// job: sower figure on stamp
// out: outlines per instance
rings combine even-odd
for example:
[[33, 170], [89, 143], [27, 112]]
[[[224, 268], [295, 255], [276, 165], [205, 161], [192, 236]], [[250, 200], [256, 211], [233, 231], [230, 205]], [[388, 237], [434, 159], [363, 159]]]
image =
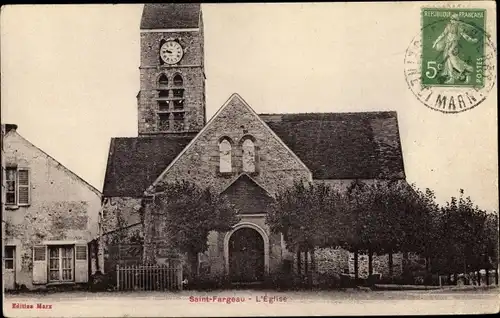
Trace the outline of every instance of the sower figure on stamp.
[[443, 51], [444, 66], [441, 75], [448, 78], [446, 83], [453, 83], [455, 79], [459, 79], [465, 76], [465, 82], [469, 82], [469, 78], [467, 72], [473, 72], [473, 67], [458, 57], [458, 52], [459, 48], [458, 44], [461, 37], [470, 42], [475, 43], [479, 40], [471, 37], [465, 33], [465, 26], [459, 19], [458, 14], [452, 14], [450, 20], [450, 21], [446, 26], [444, 30], [434, 42], [433, 47], [434, 48], [439, 51]]

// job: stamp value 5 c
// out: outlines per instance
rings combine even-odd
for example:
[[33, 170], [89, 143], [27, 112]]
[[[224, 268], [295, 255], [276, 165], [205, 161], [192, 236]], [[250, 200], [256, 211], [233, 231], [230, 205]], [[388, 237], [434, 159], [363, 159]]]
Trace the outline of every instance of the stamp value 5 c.
[[481, 103], [494, 85], [496, 72], [495, 49], [486, 31], [486, 10], [469, 8], [422, 8], [421, 13], [422, 28], [420, 34], [415, 37], [406, 53], [405, 60], [405, 75], [407, 83], [414, 94], [426, 107], [445, 113], [457, 113], [473, 108]]
[[484, 87], [483, 71], [485, 28], [485, 17], [486, 11], [482, 9], [457, 10], [443, 9], [422, 9], [422, 22], [423, 26], [422, 33], [422, 84], [432, 86], [441, 86], [445, 85], [456, 86]]

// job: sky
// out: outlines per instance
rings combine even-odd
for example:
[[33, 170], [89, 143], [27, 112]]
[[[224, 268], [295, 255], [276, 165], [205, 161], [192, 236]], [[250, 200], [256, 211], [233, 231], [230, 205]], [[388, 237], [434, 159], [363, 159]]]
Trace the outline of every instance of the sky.
[[[202, 4], [205, 32], [205, 43], [207, 114], [208, 120], [233, 93], [238, 93], [259, 113], [349, 112], [387, 110], [397, 111], [407, 180], [420, 188], [431, 188], [436, 192], [438, 203], [443, 203], [463, 189], [481, 208], [498, 211], [497, 99], [495, 86], [485, 101], [474, 109], [458, 114], [444, 114], [425, 107], [408, 88], [404, 75], [404, 55], [411, 41], [420, 32], [420, 9], [417, 3], [290, 3], [284, 4]], [[1, 14], [1, 106], [2, 123], [16, 123], [20, 134], [101, 191], [111, 137], [137, 137], [137, 106], [135, 97], [139, 89], [139, 28], [142, 4], [121, 5], [63, 5], [3, 6]], [[488, 23], [495, 25], [495, 14], [488, 14]]]

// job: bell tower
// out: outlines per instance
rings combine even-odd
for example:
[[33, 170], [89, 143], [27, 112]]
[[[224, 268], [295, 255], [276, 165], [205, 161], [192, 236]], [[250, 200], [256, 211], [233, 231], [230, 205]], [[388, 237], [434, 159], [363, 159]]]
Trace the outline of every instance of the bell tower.
[[144, 5], [140, 28], [140, 44], [141, 48], [140, 67], [140, 90], [137, 96], [138, 108], [138, 130], [139, 136], [174, 134], [189, 134], [199, 132], [204, 126], [206, 122], [204, 55], [204, 39], [201, 6], [197, 3], [152, 3]]

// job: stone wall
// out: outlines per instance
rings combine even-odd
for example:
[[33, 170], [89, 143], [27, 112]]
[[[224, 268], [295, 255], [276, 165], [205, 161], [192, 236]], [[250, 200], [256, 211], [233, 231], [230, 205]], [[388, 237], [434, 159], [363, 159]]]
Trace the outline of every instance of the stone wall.
[[[255, 139], [257, 172], [251, 174], [251, 178], [268, 193], [272, 195], [287, 186], [291, 185], [297, 180], [311, 180], [311, 173], [279, 140], [239, 96], [233, 95], [227, 104], [205, 130], [163, 176], [161, 182], [174, 182], [180, 180], [185, 180], [195, 183], [202, 187], [210, 187], [217, 192], [222, 192], [238, 178], [242, 172], [240, 139], [249, 135]], [[220, 276], [225, 274], [226, 262], [223, 245], [225, 233], [212, 233], [209, 237], [209, 250], [201, 256], [201, 268], [212, 276]], [[281, 235], [271, 235], [265, 221], [265, 214], [255, 216], [244, 216], [241, 222], [248, 222], [259, 226], [265, 230], [269, 239], [269, 272], [280, 270], [283, 257]], [[225, 175], [219, 174], [219, 141], [222, 137], [226, 137], [232, 140], [233, 148], [233, 172]], [[154, 231], [148, 227], [155, 225], [155, 221], [145, 209], [145, 220], [145, 254], [147, 259], [153, 259], [156, 238], [148, 237]]]
[[111, 197], [104, 199], [102, 209], [100, 224], [100, 234], [97, 255], [97, 266], [102, 272], [106, 272], [115, 267], [116, 261], [110, 253], [110, 247], [115, 246], [129, 244], [142, 244], [144, 240], [142, 198], [122, 197]]
[[[199, 255], [199, 265], [200, 273], [204, 279], [222, 279], [226, 277], [228, 273], [228, 255], [225, 251], [225, 244], [230, 239], [230, 234], [226, 232], [216, 232], [214, 231], [209, 233], [208, 240], [208, 247], [207, 251]], [[173, 251], [176, 249], [169, 244], [169, 232], [162, 230], [162, 223], [155, 219], [148, 206], [145, 210], [145, 259], [147, 262], [156, 263], [163, 257], [159, 255], [165, 251]], [[282, 262], [285, 258], [287, 252], [281, 239], [281, 235], [270, 232], [269, 228], [265, 223], [265, 215], [242, 215], [240, 221], [236, 226], [243, 225], [262, 229], [265, 234], [265, 238], [268, 242], [268, 258], [269, 274], [277, 273], [281, 268]]]
[[[383, 278], [385, 277], [389, 277], [389, 254], [379, 255], [374, 254], [372, 259], [373, 271], [374, 274], [381, 274]], [[369, 267], [368, 262], [368, 255], [360, 253], [358, 256], [358, 274], [360, 278], [368, 278], [368, 271]], [[399, 277], [402, 275], [403, 265], [402, 261], [403, 257], [402, 253], [393, 253], [393, 277]], [[349, 273], [354, 275], [355, 271], [354, 264], [354, 253], [349, 253]]]
[[[228, 240], [230, 237], [227, 232], [222, 233], [216, 232], [212, 232], [209, 236], [208, 241], [209, 249], [200, 257], [201, 267], [204, 268], [210, 277], [220, 277], [227, 274], [227, 263], [226, 256], [224, 253], [224, 239]], [[281, 235], [277, 234], [271, 233], [268, 226], [265, 223], [265, 216], [243, 216], [240, 223], [248, 223], [253, 224], [263, 229], [266, 234], [269, 244], [268, 258], [269, 274], [277, 273], [280, 271], [282, 263], [285, 258], [287, 252], [281, 240]]]
[[[170, 32], [166, 33], [158, 32], [141, 32], [141, 41], [140, 92], [138, 98], [138, 129], [139, 135], [141, 135], [159, 132], [159, 118], [157, 114], [158, 106], [155, 99], [158, 95], [156, 88], [160, 74], [166, 74], [168, 78], [170, 88], [175, 74], [180, 74], [183, 78], [184, 86], [185, 130], [196, 131], [200, 131], [206, 123], [205, 104], [205, 76], [203, 66], [203, 36], [202, 32]], [[160, 42], [169, 39], [177, 39], [184, 49], [184, 55], [181, 61], [177, 64], [172, 66], [168, 65], [161, 65], [159, 56]]]
[[100, 229], [102, 236], [109, 232], [138, 223], [142, 221], [142, 198], [124, 197], [110, 197], [104, 199], [102, 209], [101, 221], [100, 223], [101, 229]]
[[157, 82], [161, 74], [165, 74], [171, 84], [175, 75], [180, 74], [183, 79], [184, 97], [185, 122], [184, 126], [186, 131], [200, 131], [203, 127], [205, 123], [205, 107], [204, 80], [202, 81], [204, 75], [201, 68], [155, 69], [141, 69], [141, 81], [145, 81], [149, 83], [146, 88], [142, 88], [138, 100], [138, 123], [139, 135], [145, 135], [157, 133], [160, 131], [158, 111], [158, 102], [154, 99], [158, 97]]
[[[353, 277], [355, 273], [354, 262], [354, 253], [341, 248], [320, 248], [315, 250], [316, 268], [319, 275], [327, 274], [328, 275], [345, 273]], [[389, 277], [389, 254], [379, 255], [374, 254], [372, 259], [373, 271], [374, 274], [381, 274], [383, 279]], [[393, 253], [393, 278], [401, 277], [403, 273], [404, 260], [403, 253]], [[359, 253], [358, 256], [358, 277], [364, 279], [368, 278], [368, 254]], [[421, 259], [417, 254], [409, 253], [408, 258], [409, 262], [417, 262]], [[297, 254], [290, 254], [294, 262], [293, 267], [295, 273], [298, 273], [297, 262]], [[301, 272], [305, 273], [305, 254], [302, 254], [301, 268]], [[309, 254], [307, 261], [309, 269], [311, 268], [311, 258]]]
[[141, 32], [140, 36], [141, 48], [141, 67], [156, 66], [160, 64], [160, 60], [159, 53], [161, 40], [177, 39], [184, 49], [184, 54], [182, 60], [176, 65], [185, 67], [192, 66], [201, 66], [204, 58], [202, 49], [203, 43], [203, 37], [201, 31], [189, 31], [187, 32]]
[[320, 274], [332, 274], [334, 273], [338, 274], [342, 273], [347, 269], [348, 265], [348, 253], [346, 250], [339, 248], [334, 249], [332, 248], [323, 248], [315, 250], [315, 254], [317, 267], [317, 272]]
[[[105, 235], [100, 239], [97, 254], [98, 259], [102, 260], [97, 263], [98, 269], [103, 273], [114, 272], [117, 264], [127, 265], [134, 264], [142, 264], [144, 255], [143, 243], [144, 237], [143, 227], [142, 223], [140, 223]], [[131, 249], [139, 251], [136, 253], [127, 253], [127, 249]]]
[[[211, 187], [216, 191], [220, 192], [227, 188], [242, 172], [242, 166], [241, 162], [242, 150], [240, 146], [240, 142], [244, 136], [250, 135], [255, 139], [257, 172], [251, 174], [251, 177], [271, 195], [284, 188], [293, 185], [294, 181], [301, 180], [311, 180], [311, 173], [290, 150], [288, 150], [264, 123], [258, 117], [244, 101], [237, 95], [233, 95], [226, 105], [210, 123], [202, 134], [197, 136], [196, 140], [187, 148], [183, 154], [170, 168], [163, 176], [162, 182], [171, 182], [182, 179], [193, 182], [203, 187]], [[219, 174], [219, 140], [223, 137], [229, 138], [232, 142], [233, 162], [233, 172], [223, 175]]]

